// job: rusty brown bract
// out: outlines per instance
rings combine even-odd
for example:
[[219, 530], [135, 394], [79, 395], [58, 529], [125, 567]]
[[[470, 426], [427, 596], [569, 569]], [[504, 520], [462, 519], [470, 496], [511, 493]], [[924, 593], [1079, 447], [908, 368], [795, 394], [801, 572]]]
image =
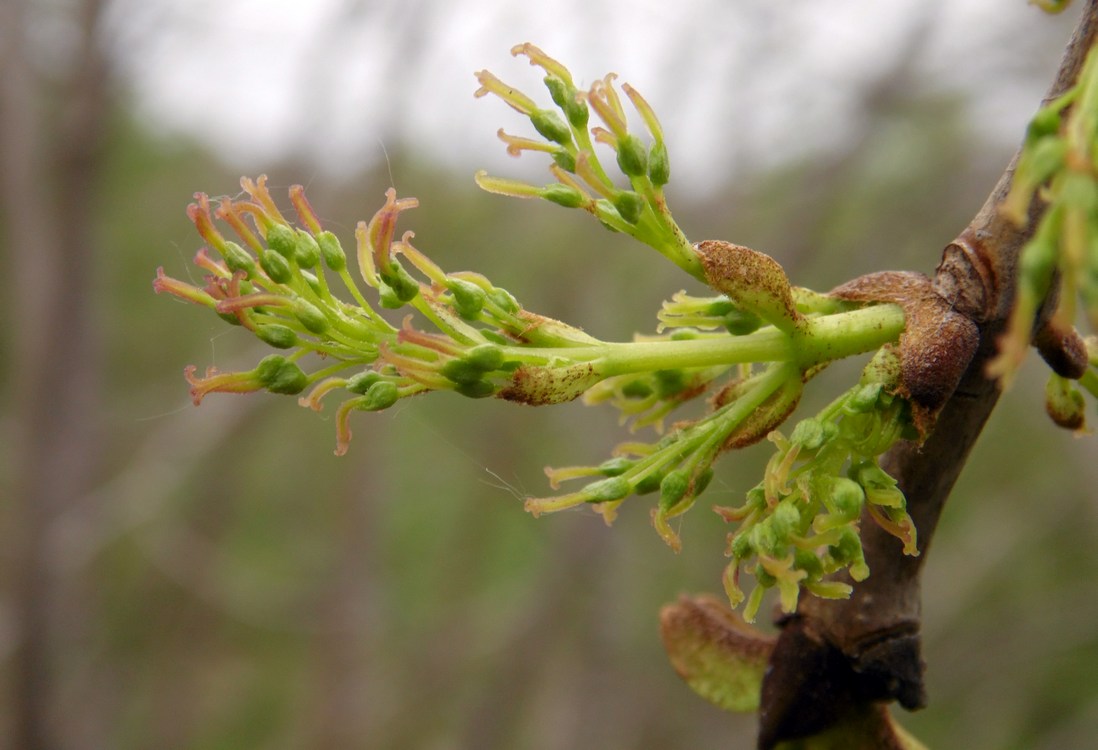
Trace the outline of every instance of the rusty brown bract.
[[879, 272], [857, 278], [832, 290], [830, 294], [842, 299], [860, 302], [888, 302], [900, 305], [905, 313], [905, 330], [900, 338], [898, 350], [901, 362], [901, 380], [900, 395], [912, 402], [914, 422], [921, 435], [925, 436], [933, 426], [938, 413], [955, 391], [979, 344], [979, 332], [976, 324], [960, 313], [936, 292], [930, 279], [922, 274], [914, 272]]

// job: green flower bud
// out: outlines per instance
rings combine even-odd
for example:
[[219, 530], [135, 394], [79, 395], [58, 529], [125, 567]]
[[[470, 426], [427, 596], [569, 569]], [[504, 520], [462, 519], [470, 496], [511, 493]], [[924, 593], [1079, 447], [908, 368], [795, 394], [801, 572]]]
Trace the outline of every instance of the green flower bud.
[[585, 129], [589, 119], [589, 112], [586, 102], [578, 98], [576, 89], [557, 77], [549, 75], [544, 80], [554, 102], [565, 114], [572, 126], [579, 130]]
[[847, 527], [842, 530], [839, 541], [828, 547], [828, 552], [831, 558], [840, 566], [849, 567], [851, 577], [856, 581], [864, 580], [869, 574], [869, 569], [865, 562], [863, 550], [859, 536], [852, 528]]
[[222, 256], [228, 269], [233, 272], [242, 271], [250, 276], [254, 271], [255, 265], [255, 261], [251, 255], [240, 245], [232, 241], [226, 241], [221, 249]]
[[464, 357], [465, 361], [482, 372], [488, 372], [500, 369], [504, 363], [504, 355], [498, 346], [491, 344], [481, 344], [468, 351]]
[[552, 153], [552, 158], [555, 164], [569, 173], [574, 173], [576, 168], [576, 160], [574, 156], [565, 149], [558, 149]]
[[656, 141], [652, 146], [649, 152], [648, 161], [648, 175], [651, 182], [657, 187], [661, 187], [669, 182], [670, 172], [669, 156], [665, 144], [661, 141]]
[[1026, 144], [1033, 143], [1044, 137], [1057, 134], [1061, 125], [1061, 114], [1059, 110], [1047, 106], [1037, 112], [1027, 127], [1026, 138]]
[[322, 334], [329, 328], [329, 322], [326, 316], [318, 307], [303, 299], [297, 298], [294, 304], [294, 315], [302, 324], [307, 330], [315, 334]]
[[366, 394], [370, 387], [381, 379], [380, 374], [372, 369], [356, 374], [347, 380], [346, 389], [351, 392], [361, 395]]
[[676, 395], [684, 390], [687, 385], [685, 373], [681, 370], [658, 370], [653, 373], [656, 384], [656, 393], [662, 398], [667, 398]]
[[867, 461], [852, 466], [848, 473], [854, 480], [864, 488], [866, 501], [875, 505], [903, 510], [906, 506], [906, 500], [903, 494], [896, 486], [897, 482], [873, 461]]
[[729, 546], [729, 554], [738, 560], [742, 560], [752, 556], [755, 551], [750, 539], [750, 534], [746, 532], [739, 532], [732, 539]]
[[513, 315], [521, 311], [521, 307], [517, 301], [507, 290], [497, 287], [493, 287], [488, 293], [488, 298], [506, 314]]
[[797, 533], [801, 518], [800, 512], [792, 501], [784, 500], [777, 505], [769, 521], [777, 538], [788, 539], [791, 534]]
[[266, 241], [269, 248], [280, 255], [287, 259], [291, 258], [295, 255], [296, 235], [295, 230], [287, 225], [275, 223], [270, 226], [267, 230]]
[[676, 469], [667, 473], [660, 482], [660, 490], [659, 510], [664, 513], [669, 513], [685, 498], [690, 482], [687, 472], [681, 469]]
[[263, 252], [260, 256], [260, 265], [263, 270], [272, 281], [281, 284], [285, 284], [289, 282], [292, 277], [292, 269], [288, 261], [280, 254], [276, 251], [269, 249]]
[[803, 570], [807, 575], [807, 580], [811, 581], [818, 580], [823, 576], [823, 565], [819, 558], [814, 552], [797, 548], [794, 551], [794, 567], [799, 570]]
[[316, 275], [306, 270], [301, 270], [300, 273], [302, 278], [308, 285], [313, 292], [318, 296], [323, 296], [323, 291], [319, 281]]
[[484, 380], [478, 380], [470, 382], [458, 384], [454, 391], [466, 397], [475, 399], [488, 397], [496, 394], [496, 387], [491, 383]]
[[631, 191], [620, 191], [615, 197], [613, 203], [614, 207], [623, 220], [630, 224], [636, 224], [640, 219], [646, 204], [645, 199], [638, 193]]
[[570, 128], [556, 112], [549, 110], [539, 110], [531, 112], [530, 119], [538, 133], [548, 140], [565, 146], [572, 143], [572, 134]]
[[540, 193], [541, 197], [552, 202], [567, 208], [576, 208], [582, 206], [585, 202], [583, 194], [578, 190], [572, 187], [560, 183], [544, 187]]
[[591, 483], [585, 486], [581, 492], [588, 497], [587, 502], [591, 503], [610, 502], [623, 499], [629, 495], [632, 491], [630, 482], [622, 476], [608, 478]]
[[447, 278], [446, 287], [452, 293], [454, 307], [459, 316], [468, 320], [476, 319], [481, 311], [487, 298], [486, 292], [479, 286], [471, 282], [455, 278]]
[[852, 414], [869, 412], [876, 407], [878, 399], [881, 394], [882, 386], [880, 383], [871, 383], [859, 387], [854, 390], [844, 406], [844, 408], [847, 412]]
[[297, 343], [297, 335], [293, 330], [286, 326], [278, 324], [264, 324], [257, 326], [254, 332], [258, 338], [274, 348], [287, 349], [294, 347]]
[[306, 375], [297, 364], [279, 355], [270, 355], [261, 360], [254, 372], [260, 384], [270, 392], [281, 394], [292, 395], [299, 393], [305, 388], [308, 382]]
[[654, 492], [660, 488], [664, 475], [657, 472], [650, 472], [641, 479], [636, 482], [633, 490], [634, 494], [643, 495]]
[[770, 588], [777, 584], [777, 579], [771, 574], [760, 564], [759, 564], [754, 567], [753, 573], [759, 586], [763, 588]]
[[823, 423], [814, 418], [806, 418], [797, 424], [791, 433], [790, 442], [807, 450], [813, 451], [818, 449], [824, 444], [826, 437]]
[[1040, 139], [1022, 155], [1017, 169], [1023, 170], [1027, 183], [1039, 186], [1062, 168], [1068, 149], [1067, 143], [1059, 138], [1051, 136]]
[[294, 256], [298, 264], [302, 268], [312, 268], [318, 264], [320, 256], [320, 249], [317, 242], [312, 235], [302, 229], [298, 229], [296, 239]]
[[1086, 405], [1082, 393], [1074, 386], [1073, 382], [1056, 374], [1052, 374], [1047, 383], [1045, 393], [1046, 398], [1045, 403], [1047, 412], [1054, 423], [1063, 428], [1075, 431], [1083, 430], [1085, 426]]
[[575, 90], [571, 87], [562, 79], [555, 75], [550, 74], [545, 77], [543, 81], [550, 94], [552, 100], [559, 108], [563, 109], [570, 98], [574, 98]]
[[379, 380], [371, 385], [364, 396], [364, 400], [359, 408], [366, 411], [380, 411], [393, 405], [399, 398], [397, 386], [389, 380]]
[[729, 313], [737, 310], [735, 304], [729, 299], [725, 297], [721, 297], [710, 303], [704, 308], [704, 315], [715, 317], [723, 317]]
[[652, 388], [647, 384], [641, 380], [632, 380], [622, 386], [621, 392], [624, 397], [632, 399], [641, 399], [649, 397], [653, 392]]
[[466, 358], [458, 358], [446, 362], [439, 370], [441, 374], [455, 384], [463, 385], [469, 385], [477, 382], [483, 380], [484, 371], [472, 364]]
[[622, 172], [629, 177], [637, 177], [644, 176], [647, 172], [647, 153], [643, 145], [637, 137], [630, 134], [626, 134], [617, 140], [617, 162]]
[[873, 461], [864, 461], [852, 465], [847, 474], [863, 487], [886, 488], [895, 487], [896, 481]]
[[407, 303], [416, 297], [419, 291], [419, 284], [396, 259], [392, 259], [389, 264], [389, 268], [380, 274], [382, 279], [390, 288], [395, 296], [402, 303]]
[[703, 493], [714, 477], [714, 472], [711, 467], [707, 467], [693, 476], [693, 482], [692, 495], [697, 496]]
[[333, 271], [338, 273], [346, 268], [346, 255], [338, 239], [332, 232], [325, 230], [316, 235], [316, 241], [325, 264]]
[[773, 516], [755, 525], [750, 531], [752, 546], [758, 551], [772, 556], [779, 557], [783, 554], [789, 538], [780, 534], [773, 524]]
[[390, 286], [383, 281], [379, 281], [378, 289], [379, 297], [380, 306], [387, 309], [398, 309], [404, 306], [404, 303]]
[[834, 514], [849, 522], [855, 520], [860, 516], [865, 497], [865, 493], [858, 483], [848, 478], [840, 477], [832, 477], [828, 497], [824, 502]]
[[752, 333], [762, 326], [762, 319], [758, 316], [750, 312], [736, 309], [734, 309], [723, 315], [723, 325], [728, 332], [733, 335], [746, 335]]
[[238, 326], [242, 324], [239, 318], [233, 313], [216, 313], [220, 318], [227, 323]]
[[633, 466], [634, 461], [624, 457], [615, 457], [605, 461], [597, 467], [599, 473], [605, 476], [610, 477], [620, 476]]

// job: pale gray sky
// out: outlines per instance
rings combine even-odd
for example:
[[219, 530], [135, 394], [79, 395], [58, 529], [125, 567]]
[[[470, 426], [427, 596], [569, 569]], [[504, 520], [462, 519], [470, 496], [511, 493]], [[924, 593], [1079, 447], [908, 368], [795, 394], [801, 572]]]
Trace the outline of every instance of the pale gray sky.
[[[838, 143], [856, 130], [857, 90], [910, 46], [920, 87], [969, 94], [974, 127], [1014, 146], [1055, 65], [1074, 19], [1048, 17], [1022, 0], [679, 0], [555, 0], [551, 3], [502, 0], [206, 0], [116, 0], [111, 18], [119, 59], [141, 118], [156, 130], [199, 139], [242, 168], [261, 169], [291, 149], [316, 161], [318, 168], [346, 174], [384, 157], [382, 146], [402, 136], [431, 157], [471, 171], [480, 166], [512, 174], [523, 168], [508, 160], [494, 134], [499, 126], [522, 133], [530, 129], [498, 101], [474, 100], [474, 71], [485, 67], [530, 93], [542, 92], [536, 70], [508, 55], [512, 44], [531, 40], [568, 65], [579, 82], [588, 82], [612, 69], [638, 88], [654, 105], [667, 131], [677, 187], [702, 186]], [[919, 44], [908, 45], [914, 27], [922, 28]]]

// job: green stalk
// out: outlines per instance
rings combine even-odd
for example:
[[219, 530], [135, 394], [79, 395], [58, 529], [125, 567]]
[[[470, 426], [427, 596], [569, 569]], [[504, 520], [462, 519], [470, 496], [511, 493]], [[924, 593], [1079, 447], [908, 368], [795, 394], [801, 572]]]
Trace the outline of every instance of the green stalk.
[[603, 377], [630, 373], [774, 361], [794, 361], [804, 370], [820, 364], [871, 351], [896, 340], [903, 331], [904, 317], [900, 306], [886, 304], [805, 320], [795, 336], [791, 336], [771, 326], [748, 335], [673, 341], [609, 343], [587, 347], [545, 348], [505, 348], [507, 359], [551, 365], [556, 362], [563, 366], [589, 361]]

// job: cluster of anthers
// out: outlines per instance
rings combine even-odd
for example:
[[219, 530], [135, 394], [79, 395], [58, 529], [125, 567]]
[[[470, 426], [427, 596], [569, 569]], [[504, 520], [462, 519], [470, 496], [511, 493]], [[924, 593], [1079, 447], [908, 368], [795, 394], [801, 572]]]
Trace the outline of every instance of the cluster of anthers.
[[[662, 428], [665, 416], [707, 393], [709, 410], [698, 419], [677, 421], [654, 442], [626, 441], [601, 465], [547, 470], [553, 488], [564, 480], [586, 480], [573, 492], [526, 501], [533, 514], [588, 504], [610, 521], [626, 497], [653, 493], [659, 497], [651, 516], [657, 532], [676, 550], [681, 542], [670, 521], [690, 508], [709, 483], [718, 454], [769, 438], [778, 447], [762, 483], [748, 494], [744, 507], [716, 511], [739, 527], [730, 537], [726, 590], [734, 604], [745, 599], [739, 583], [741, 569], [753, 574], [758, 585], [747, 603], [752, 616], [765, 588], [779, 587], [782, 606], [791, 611], [802, 587], [820, 596], [847, 596], [850, 588], [825, 577], [845, 568], [856, 581], [868, 576], [858, 536], [863, 511], [897, 537], [905, 552], [916, 555], [915, 534], [901, 494], [875, 460], [900, 437], [913, 437], [910, 409], [900, 386], [896, 342], [904, 330], [904, 311], [896, 304], [872, 304], [824, 295], [790, 285], [780, 265], [764, 254], [724, 242], [689, 243], [671, 216], [663, 192], [671, 171], [660, 124], [646, 101], [628, 85], [621, 87], [645, 127], [646, 137], [632, 133], [612, 74], [580, 91], [565, 67], [528, 43], [512, 50], [540, 68], [555, 109], [547, 109], [483, 70], [477, 95], [495, 95], [527, 117], [543, 140], [499, 133], [511, 154], [533, 151], [549, 154], [554, 182], [540, 187], [478, 173], [477, 184], [491, 192], [542, 199], [593, 214], [604, 225], [648, 244], [715, 291], [705, 298], [681, 292], [664, 304], [657, 333], [626, 342], [603, 342], [568, 324], [529, 312], [511, 294], [477, 272], [445, 272], [413, 243], [413, 233], [395, 234], [398, 216], [418, 203], [388, 190], [383, 208], [355, 229], [355, 274], [337, 237], [322, 226], [299, 185], [289, 188], [296, 221], [289, 221], [272, 200], [264, 177], [240, 182], [248, 199], [221, 198], [214, 208], [204, 193], [187, 210], [205, 244], [194, 260], [206, 277], [200, 287], [157, 272], [154, 289], [209, 308], [230, 323], [243, 326], [278, 351], [247, 372], [186, 371], [196, 405], [210, 392], [302, 394], [299, 402], [319, 411], [330, 393], [344, 393], [336, 412], [338, 455], [349, 449], [351, 413], [385, 409], [403, 398], [435, 390], [544, 405], [583, 397], [590, 403], [611, 403], [633, 427]], [[834, 359], [877, 351], [859, 384], [785, 437], [775, 430], [795, 409], [807, 381]], [[613, 153], [624, 187], [612, 179], [595, 148]], [[404, 310], [397, 322], [383, 310]], [[377, 301], [368, 303], [361, 281]], [[588, 128], [592, 111], [601, 124]]]

